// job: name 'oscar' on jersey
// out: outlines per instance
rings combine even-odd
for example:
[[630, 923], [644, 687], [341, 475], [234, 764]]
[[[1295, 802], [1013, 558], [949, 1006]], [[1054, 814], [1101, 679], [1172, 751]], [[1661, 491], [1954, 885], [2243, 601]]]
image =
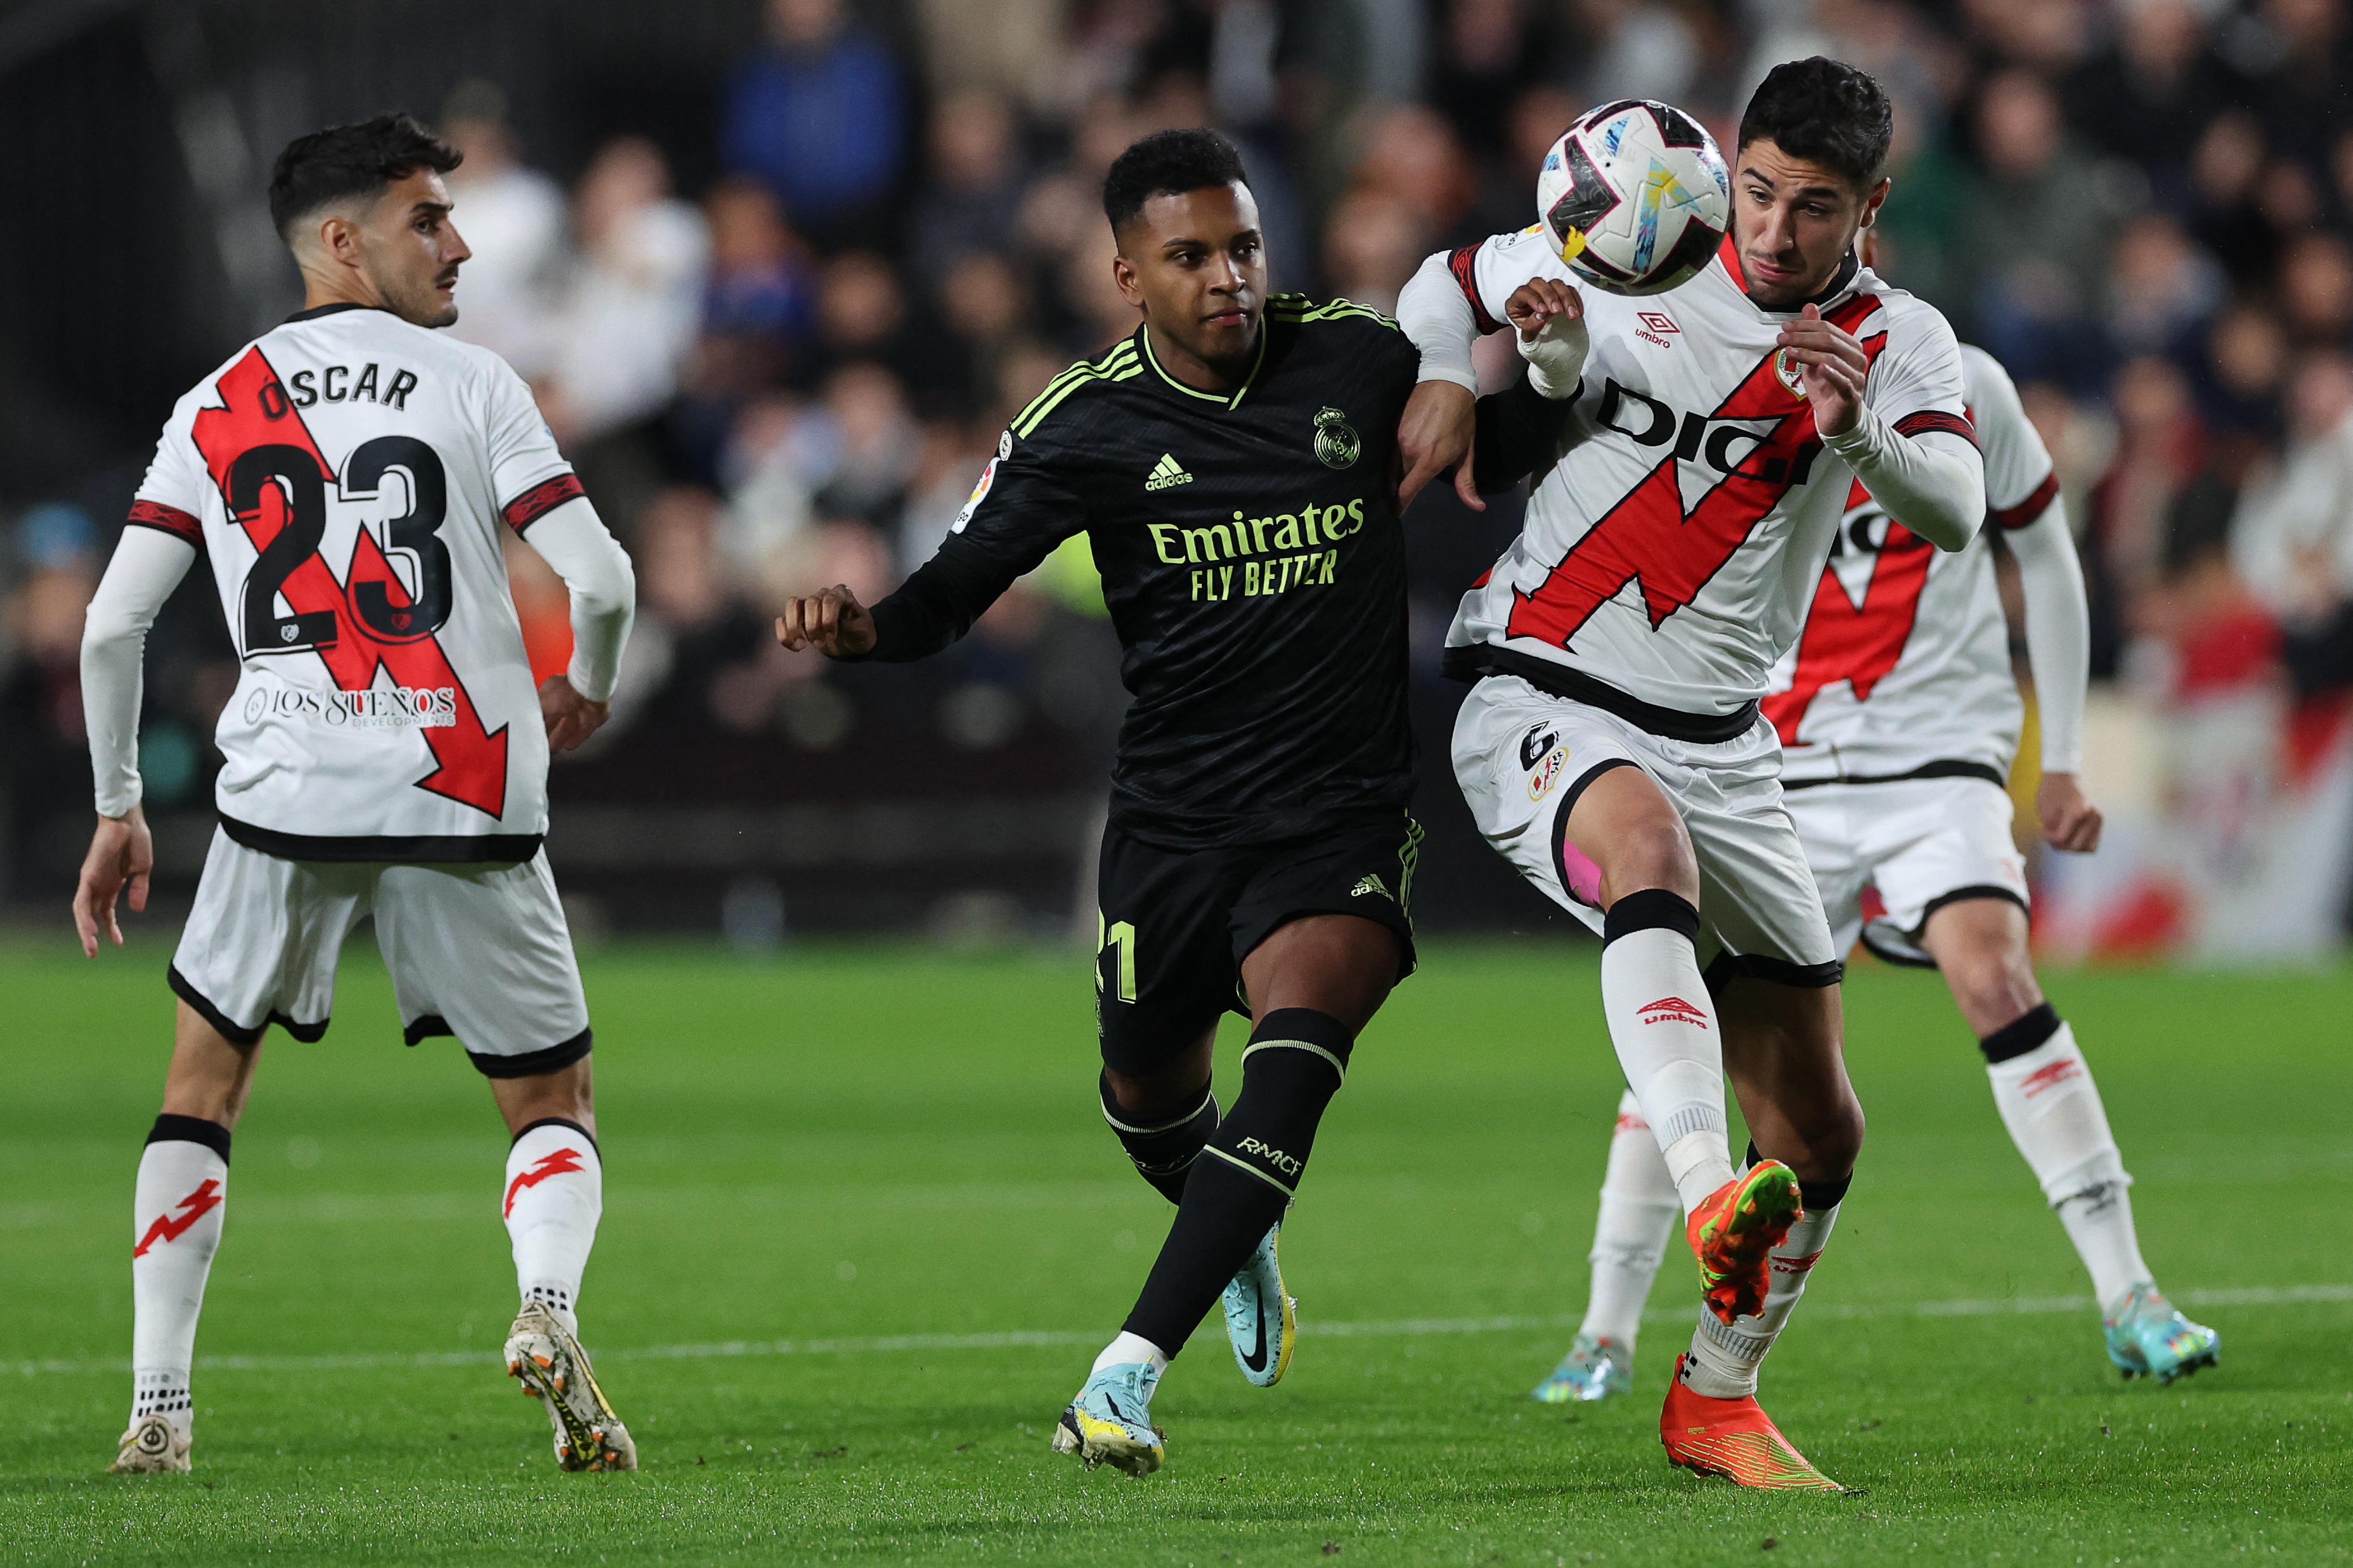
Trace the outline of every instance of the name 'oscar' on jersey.
[[[1798, 644], [1777, 665], [1763, 709], [1783, 740], [1785, 780], [1794, 783], [1901, 776], [1951, 763], [2003, 782], [2015, 755], [2024, 714], [2010, 660], [2008, 627], [1998, 591], [1990, 529], [1958, 553], [1937, 550], [1902, 527], [1859, 484], [1854, 487]], [[1984, 454], [1989, 522], [2003, 530], [2025, 527], [2042, 518], [2058, 490], [2052, 461], [2004, 368], [1980, 349], [1961, 348], [1969, 412]]]
[[303, 859], [528, 859], [545, 828], [548, 746], [502, 557], [501, 528], [522, 529], [581, 492], [522, 379], [496, 355], [370, 308], [332, 305], [302, 312], [247, 346], [181, 399], [168, 422], [129, 520], [185, 539], [207, 557], [242, 669], [215, 732], [225, 761], [215, 792], [225, 831], [248, 847]]
[[[1796, 637], [1852, 480], [1852, 469], [1821, 444], [1794, 363], [1778, 348], [1778, 334], [1797, 313], [1768, 311], [1748, 299], [1729, 237], [1707, 267], [1676, 289], [1639, 299], [1581, 289], [1591, 345], [1557, 463], [1534, 484], [1521, 535], [1462, 600], [1447, 641], [1451, 651], [1489, 647], [1567, 667], [1659, 707], [1695, 715], [1727, 715], [1763, 696], [1773, 663]], [[1904, 437], [1939, 432], [1968, 441], [1957, 342], [1937, 310], [1852, 264], [1844, 281], [1820, 302], [1823, 316], [1856, 337], [1872, 361], [1863, 400]], [[1456, 252], [1452, 267], [1484, 331], [1500, 325], [1510, 293], [1535, 276], [1575, 281], [1534, 228]]]

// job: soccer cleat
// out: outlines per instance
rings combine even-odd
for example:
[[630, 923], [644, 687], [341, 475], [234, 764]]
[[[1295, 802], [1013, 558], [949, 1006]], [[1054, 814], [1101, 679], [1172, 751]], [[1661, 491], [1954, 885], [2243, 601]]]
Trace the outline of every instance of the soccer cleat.
[[512, 1326], [505, 1348], [508, 1374], [520, 1382], [527, 1394], [545, 1401], [554, 1433], [554, 1450], [560, 1468], [565, 1470], [637, 1470], [638, 1462], [633, 1441], [600, 1390], [584, 1348], [542, 1303], [526, 1301]]
[[2126, 1379], [2152, 1375], [2164, 1385], [2202, 1368], [2219, 1365], [2220, 1335], [2215, 1330], [2189, 1321], [2165, 1299], [2151, 1281], [2132, 1286], [2119, 1312], [2103, 1321], [2107, 1353]]
[[162, 1415], [150, 1415], [136, 1421], [121, 1438], [118, 1457], [109, 1468], [110, 1473], [123, 1474], [185, 1473], [191, 1471], [190, 1441]]
[[1632, 1392], [1632, 1349], [1615, 1340], [1580, 1333], [1555, 1371], [1532, 1391], [1531, 1398], [1547, 1404], [1595, 1401]]
[[1687, 1355], [1679, 1357], [1661, 1417], [1662, 1439], [1672, 1464], [1701, 1475], [1724, 1477], [1743, 1487], [1759, 1489], [1795, 1489], [1841, 1492], [1846, 1489], [1822, 1474], [1787, 1441], [1752, 1395], [1736, 1399], [1713, 1399], [1688, 1388], [1683, 1380]]
[[1283, 1376], [1294, 1346], [1296, 1335], [1296, 1301], [1285, 1293], [1278, 1254], [1280, 1226], [1273, 1226], [1224, 1290], [1222, 1300], [1231, 1348], [1247, 1381], [1260, 1387], [1272, 1386]]
[[1160, 1375], [1147, 1362], [1115, 1365], [1092, 1373], [1080, 1394], [1060, 1415], [1051, 1442], [1055, 1451], [1078, 1455], [1089, 1468], [1106, 1463], [1132, 1476], [1143, 1477], [1158, 1468], [1165, 1459], [1162, 1433], [1150, 1421], [1149, 1403]]
[[1696, 1259], [1706, 1307], [1724, 1323], [1759, 1312], [1769, 1287], [1769, 1254], [1803, 1214], [1799, 1185], [1792, 1171], [1777, 1161], [1765, 1160], [1725, 1184], [1694, 1210], [1687, 1220], [1686, 1236]]

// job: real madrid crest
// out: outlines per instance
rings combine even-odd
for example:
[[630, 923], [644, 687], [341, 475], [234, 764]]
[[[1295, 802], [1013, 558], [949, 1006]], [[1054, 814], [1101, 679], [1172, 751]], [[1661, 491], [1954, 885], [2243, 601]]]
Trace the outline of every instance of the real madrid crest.
[[1351, 467], [1361, 455], [1361, 441], [1357, 432], [1348, 424], [1346, 415], [1336, 407], [1324, 406], [1314, 416], [1314, 451], [1319, 460], [1328, 467], [1337, 469]]

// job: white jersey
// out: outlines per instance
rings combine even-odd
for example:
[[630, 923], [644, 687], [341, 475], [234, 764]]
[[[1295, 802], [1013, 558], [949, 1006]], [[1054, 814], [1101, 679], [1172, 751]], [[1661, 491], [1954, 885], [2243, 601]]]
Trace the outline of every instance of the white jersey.
[[[1534, 485], [1521, 536], [1462, 601], [1447, 640], [1452, 668], [1567, 668], [1675, 714], [1733, 718], [1763, 696], [1775, 660], [1794, 641], [1853, 479], [1848, 464], [1822, 446], [1794, 368], [1776, 342], [1793, 312], [1767, 311], [1748, 299], [1729, 238], [1704, 269], [1674, 290], [1640, 299], [1582, 289], [1590, 347], [1557, 463]], [[1957, 343], [1939, 312], [1858, 267], [1820, 303], [1825, 317], [1858, 338], [1873, 360], [1864, 399], [1901, 436], [1943, 431], [1968, 439]], [[1537, 228], [1458, 251], [1451, 264], [1483, 330], [1496, 330], [1512, 290], [1535, 276], [1574, 281]]]
[[[1799, 641], [1776, 666], [1763, 711], [1781, 735], [1785, 782], [1798, 784], [1967, 773], [2004, 783], [2019, 743], [2022, 716], [1988, 530], [1959, 552], [1941, 552], [1902, 527], [1858, 483], [1850, 493], [1844, 523], [1831, 543]], [[2003, 367], [1981, 349], [1961, 349], [1968, 411], [1983, 451], [1989, 522], [2008, 531], [2040, 519], [2058, 491], [2052, 461]]]
[[247, 847], [301, 860], [528, 860], [545, 829], [548, 745], [503, 561], [501, 537], [583, 493], [520, 377], [496, 355], [374, 309], [336, 305], [305, 311], [247, 346], [178, 402], [129, 519], [190, 542], [208, 559], [243, 671], [215, 732], [225, 760], [216, 791], [224, 830]]

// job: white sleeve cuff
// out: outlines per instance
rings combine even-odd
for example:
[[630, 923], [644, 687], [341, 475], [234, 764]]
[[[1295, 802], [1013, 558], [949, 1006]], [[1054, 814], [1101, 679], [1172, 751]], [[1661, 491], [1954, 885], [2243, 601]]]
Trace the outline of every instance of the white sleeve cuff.
[[1446, 252], [1430, 256], [1401, 292], [1397, 311], [1399, 325], [1422, 355], [1419, 381], [1450, 381], [1477, 395], [1480, 384], [1471, 352], [1477, 336], [1475, 318], [1448, 263]]

